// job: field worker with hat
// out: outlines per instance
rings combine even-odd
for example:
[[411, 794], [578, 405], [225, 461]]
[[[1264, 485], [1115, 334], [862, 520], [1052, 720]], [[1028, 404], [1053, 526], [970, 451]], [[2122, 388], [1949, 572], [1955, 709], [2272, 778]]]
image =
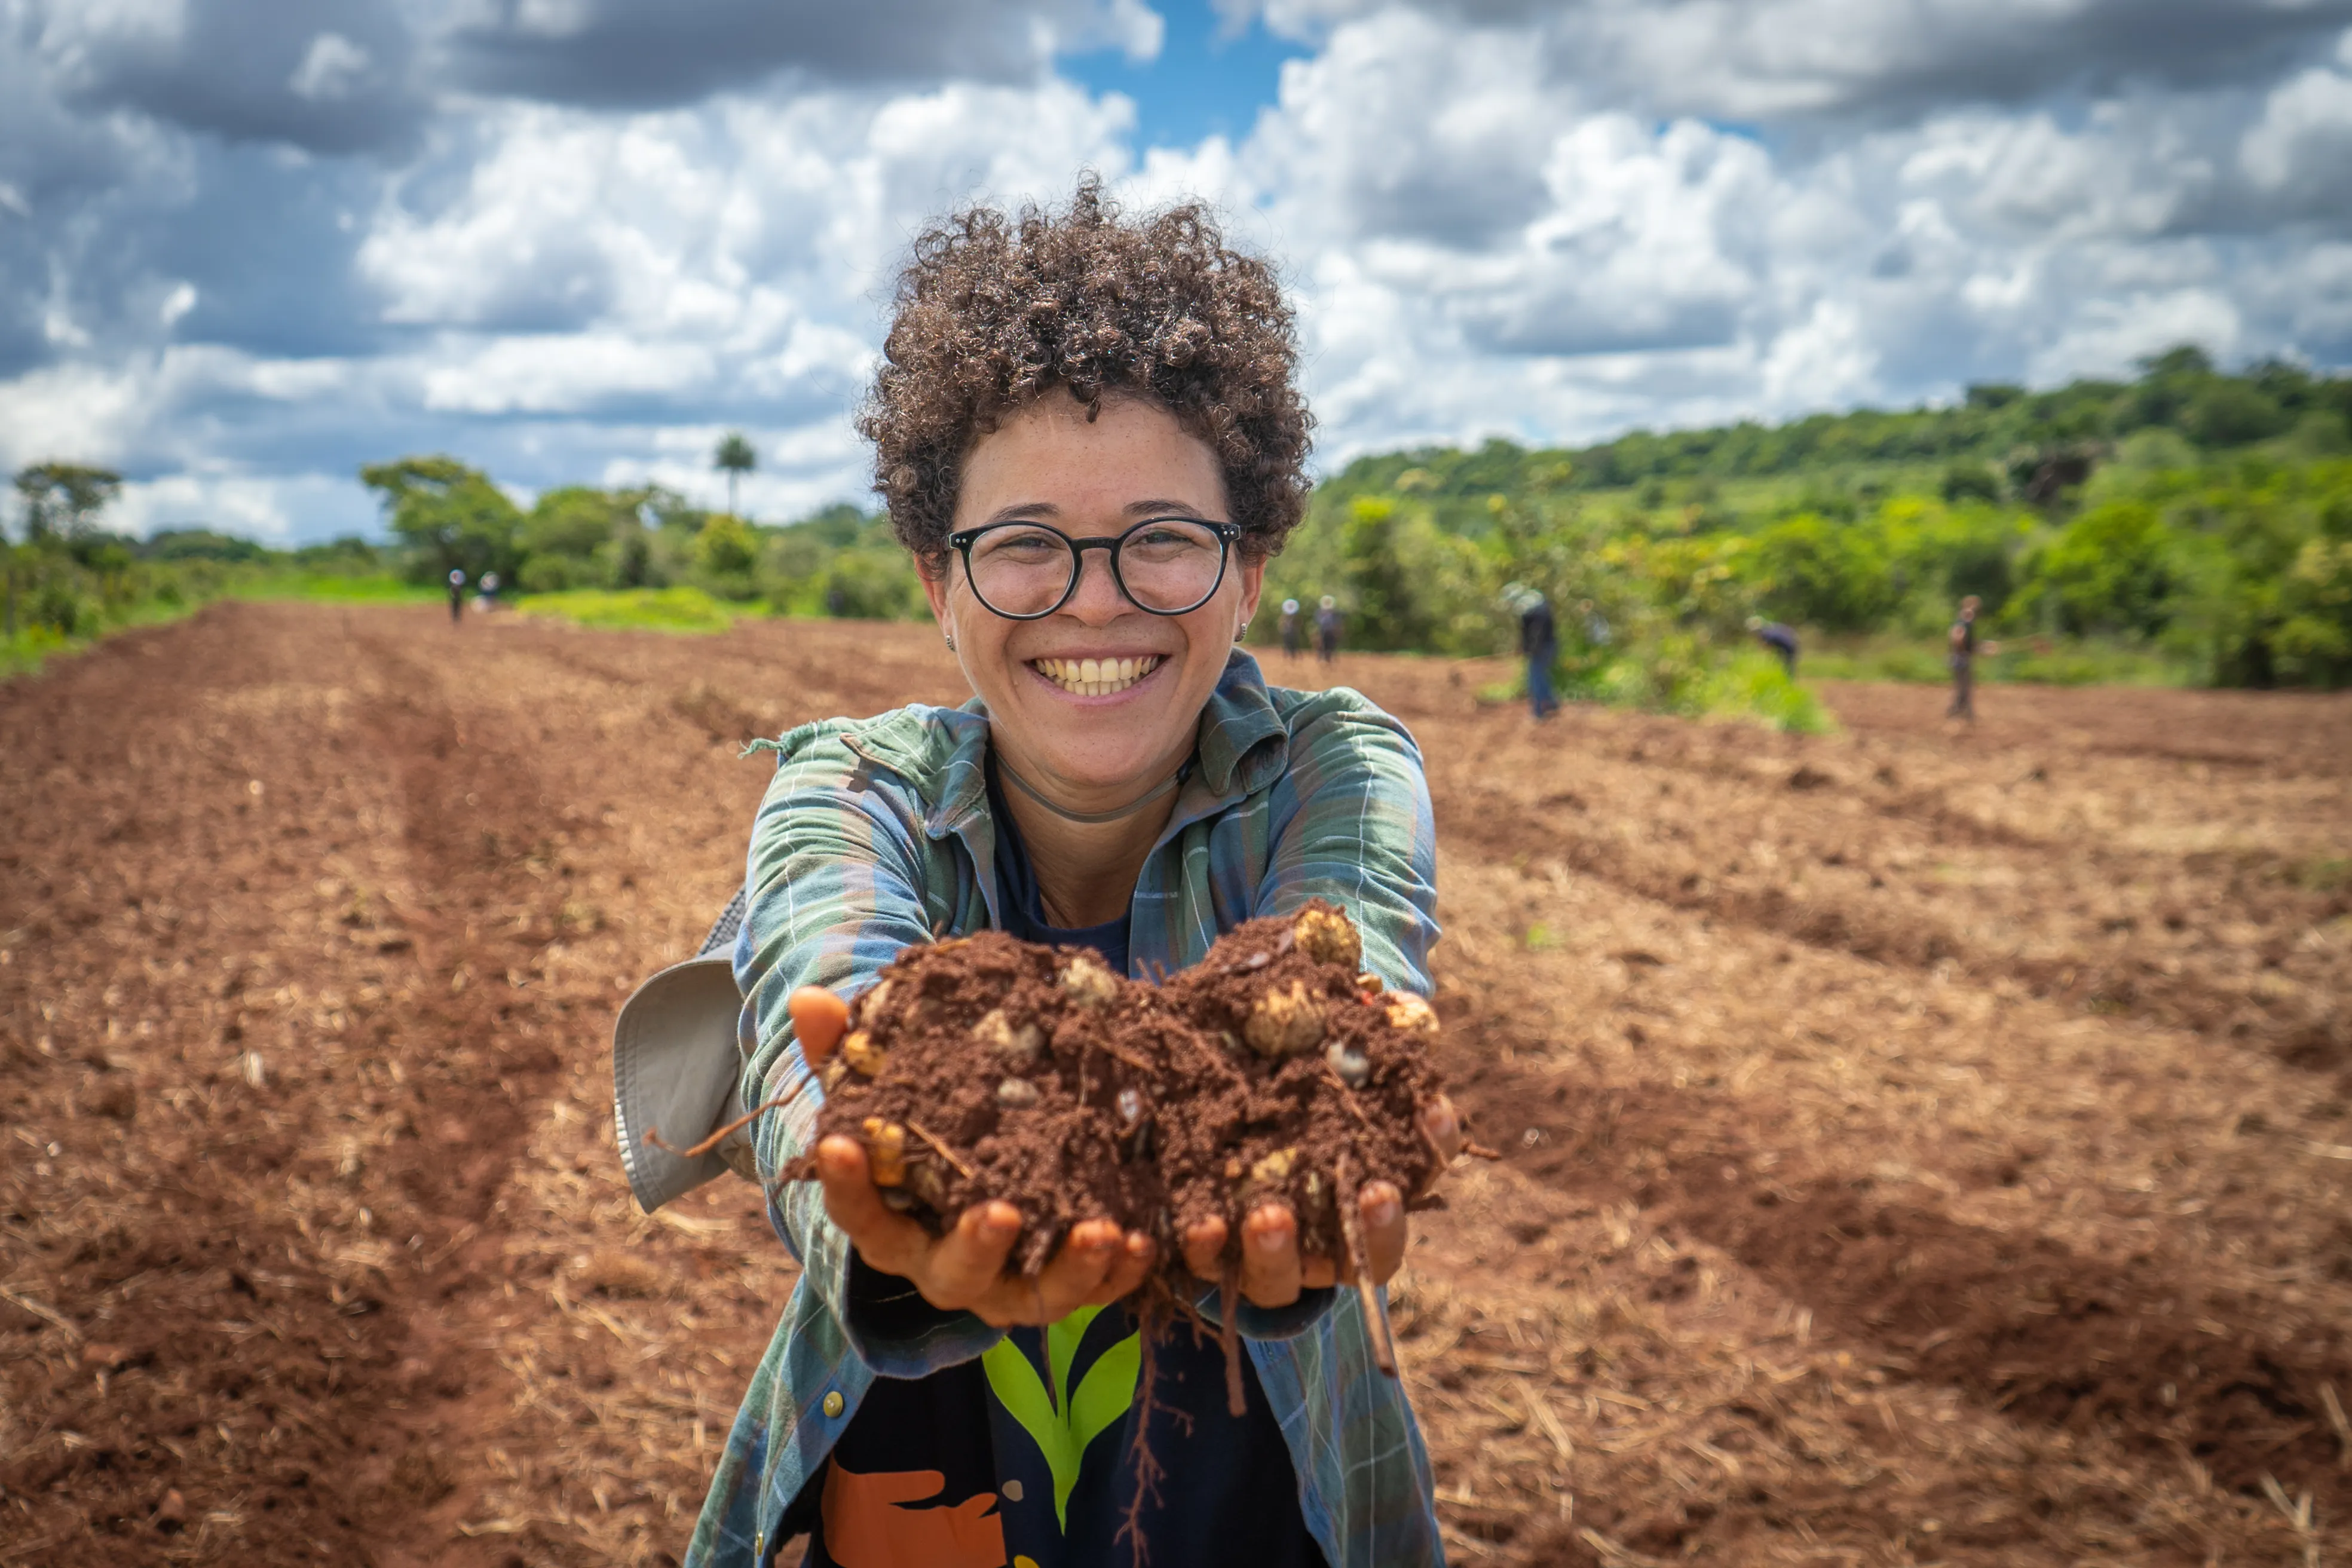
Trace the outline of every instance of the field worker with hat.
[[448, 605], [453, 626], [462, 624], [466, 574], [462, 569], [453, 568], [447, 574]]
[[1558, 638], [1555, 616], [1544, 594], [1516, 583], [1506, 585], [1503, 594], [1505, 603], [1517, 616], [1520, 651], [1527, 661], [1526, 681], [1533, 716], [1539, 721], [1551, 717], [1559, 707], [1553, 688], [1552, 668], [1558, 656]]
[[1300, 655], [1303, 646], [1303, 631], [1300, 603], [1295, 598], [1286, 598], [1282, 603], [1279, 622], [1280, 641], [1286, 660], [1295, 661]]
[[[740, 927], [727, 963], [680, 964], [639, 990], [616, 1031], [617, 1121], [634, 1189], [650, 1207], [712, 1173], [638, 1137], [662, 1115], [673, 1140], [789, 1093], [720, 1154], [765, 1182], [813, 1149], [819, 1182], [771, 1184], [770, 1219], [802, 1272], [744, 1397], [685, 1558], [690, 1568], [763, 1564], [804, 1533], [808, 1564], [1075, 1568], [1148, 1557], [1154, 1568], [1352, 1568], [1443, 1562], [1428, 1458], [1401, 1384], [1376, 1371], [1362, 1316], [1339, 1300], [1334, 1259], [1299, 1254], [1297, 1217], [1278, 1203], [1163, 1237], [1083, 1221], [1034, 1278], [1007, 1272], [1021, 1215], [1001, 1200], [968, 1209], [938, 1237], [885, 1204], [858, 1140], [814, 1136], [822, 1090], [813, 1075], [844, 1027], [841, 1005], [907, 945], [986, 930], [1092, 950], [1138, 977], [1195, 964], [1221, 931], [1327, 898], [1360, 925], [1364, 966], [1391, 987], [1429, 995], [1436, 850], [1422, 757], [1406, 728], [1355, 691], [1272, 689], [1239, 643], [1257, 605], [1265, 566], [1303, 514], [1310, 418], [1297, 388], [1294, 315], [1265, 263], [1231, 248], [1197, 205], [1129, 218], [1087, 177], [1065, 212], [968, 210], [917, 238], [859, 429], [875, 444], [877, 485], [973, 700], [804, 725], [769, 743], [779, 768], [752, 824]], [[1155, 1343], [1152, 1400], [1137, 1405], [1138, 1323], [1124, 1301], [1159, 1265], [1163, 1244], [1180, 1252], [1212, 1325], [1227, 1257], [1238, 1258], [1244, 1412], [1230, 1414], [1217, 1342], [1179, 1331]], [[1369, 1183], [1359, 1206], [1376, 1281], [1403, 1258], [1408, 1193]], [[1460, 1144], [1454, 1113], [1440, 1104], [1423, 1130], [1447, 1158]], [[1165, 1473], [1146, 1488], [1135, 1458], [1139, 1438]]]
[[1321, 597], [1315, 619], [1318, 654], [1321, 662], [1329, 663], [1337, 657], [1341, 627], [1341, 616], [1334, 595], [1326, 595]]

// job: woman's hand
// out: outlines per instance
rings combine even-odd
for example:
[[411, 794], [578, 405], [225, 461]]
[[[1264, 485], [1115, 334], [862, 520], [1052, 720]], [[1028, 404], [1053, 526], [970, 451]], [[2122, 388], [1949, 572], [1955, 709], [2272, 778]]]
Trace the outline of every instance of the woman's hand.
[[[1018, 1209], [998, 1199], [966, 1209], [948, 1234], [935, 1237], [917, 1222], [887, 1207], [874, 1184], [865, 1148], [855, 1139], [835, 1134], [821, 1141], [815, 1152], [818, 1174], [828, 1214], [871, 1268], [912, 1282], [926, 1300], [943, 1310], [969, 1310], [994, 1327], [1051, 1324], [1081, 1306], [1108, 1304], [1127, 1296], [1144, 1281], [1155, 1261], [1156, 1247], [1142, 1232], [1126, 1233], [1108, 1218], [1080, 1222], [1034, 1279], [1007, 1275], [1007, 1263], [1023, 1222]], [[803, 986], [787, 1004], [804, 1058], [814, 1071], [833, 1053], [847, 1026], [847, 1004], [828, 989]]]
[[[919, 1224], [883, 1205], [862, 1143], [835, 1134], [819, 1142], [815, 1163], [828, 1213], [871, 1268], [911, 1281], [927, 1301], [943, 1310], [970, 1310], [994, 1327], [1051, 1323], [1081, 1306], [1116, 1302], [1141, 1284], [1156, 1260], [1156, 1245], [1142, 1232], [1125, 1233], [1108, 1218], [1080, 1222], [1034, 1280], [1005, 1273], [1023, 1217], [1011, 1204], [995, 1199], [966, 1210], [945, 1236], [934, 1237]], [[1298, 1255], [1296, 1217], [1286, 1205], [1268, 1204], [1253, 1210], [1244, 1220], [1239, 1290], [1263, 1309], [1287, 1306], [1304, 1290], [1355, 1281], [1349, 1259]], [[1403, 1198], [1392, 1183], [1368, 1183], [1357, 1195], [1371, 1282], [1385, 1284], [1402, 1263], [1408, 1233]], [[829, 1058], [847, 1028], [848, 1005], [831, 990], [808, 985], [794, 992], [786, 1003], [804, 1057], [813, 1071]], [[1228, 1226], [1218, 1217], [1188, 1226], [1183, 1237], [1183, 1257], [1196, 1277], [1221, 1282]], [[1440, 1171], [1458, 1154], [1462, 1142], [1458, 1114], [1443, 1096], [1423, 1116], [1423, 1131], [1440, 1158]]]
[[[1261, 1308], [1278, 1308], [1294, 1303], [1302, 1290], [1354, 1282], [1354, 1270], [1346, 1258], [1299, 1257], [1296, 1218], [1287, 1205], [1268, 1204], [1253, 1210], [1244, 1220], [1238, 1289], [1248, 1300]], [[1371, 1283], [1383, 1286], [1402, 1265], [1409, 1231], [1402, 1198], [1392, 1183], [1369, 1183], [1356, 1194]], [[1182, 1237], [1185, 1261], [1198, 1278], [1213, 1282], [1222, 1280], [1228, 1226], [1220, 1217], [1190, 1226]], [[1440, 1157], [1441, 1172], [1461, 1151], [1460, 1118], [1444, 1096], [1423, 1114], [1423, 1131]]]

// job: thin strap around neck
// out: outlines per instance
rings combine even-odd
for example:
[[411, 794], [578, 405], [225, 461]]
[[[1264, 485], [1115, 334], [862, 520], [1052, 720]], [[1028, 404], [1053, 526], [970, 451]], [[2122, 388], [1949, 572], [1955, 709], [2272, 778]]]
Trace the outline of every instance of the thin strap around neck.
[[1081, 813], [1066, 808], [1046, 796], [992, 748], [992, 761], [1003, 777], [1033, 801], [1057, 816], [1074, 823], [1091, 826], [1108, 824], [1129, 818], [1177, 788], [1190, 773], [1192, 763], [1189, 758], [1177, 770], [1137, 799], [1122, 806], [1100, 813]]

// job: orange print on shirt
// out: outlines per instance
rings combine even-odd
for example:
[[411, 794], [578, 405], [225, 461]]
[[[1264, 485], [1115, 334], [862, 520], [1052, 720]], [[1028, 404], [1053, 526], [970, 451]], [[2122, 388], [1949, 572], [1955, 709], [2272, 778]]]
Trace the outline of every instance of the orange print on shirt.
[[842, 1568], [1004, 1568], [1007, 1561], [1002, 1518], [994, 1512], [995, 1492], [981, 1493], [952, 1506], [904, 1507], [937, 1497], [945, 1488], [944, 1473], [934, 1470], [860, 1474], [845, 1471], [837, 1460], [830, 1466], [821, 1500], [825, 1552]]

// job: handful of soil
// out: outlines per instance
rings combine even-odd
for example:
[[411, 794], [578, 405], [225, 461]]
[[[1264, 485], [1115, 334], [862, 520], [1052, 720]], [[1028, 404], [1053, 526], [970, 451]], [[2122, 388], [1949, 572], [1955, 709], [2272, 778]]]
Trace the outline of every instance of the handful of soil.
[[[1359, 973], [1361, 938], [1342, 911], [1318, 900], [1294, 916], [1254, 920], [1220, 938], [1201, 963], [1157, 986], [1113, 974], [1090, 949], [1045, 947], [991, 932], [906, 949], [856, 1003], [838, 1056], [825, 1065], [818, 1133], [858, 1138], [887, 1203], [940, 1232], [971, 1205], [1003, 1198], [1024, 1216], [1013, 1260], [1023, 1274], [1036, 1274], [1076, 1223], [1099, 1216], [1155, 1237], [1172, 1300], [1185, 1301], [1181, 1236], [1199, 1220], [1224, 1219], [1229, 1292], [1245, 1215], [1266, 1202], [1286, 1203], [1297, 1215], [1300, 1253], [1352, 1261], [1383, 1369], [1394, 1362], [1366, 1274], [1355, 1194], [1365, 1183], [1386, 1179], [1409, 1197], [1426, 1192], [1442, 1161], [1420, 1123], [1442, 1087], [1424, 1048], [1438, 1024], [1427, 1003]], [[814, 1177], [813, 1154], [783, 1174]]]

